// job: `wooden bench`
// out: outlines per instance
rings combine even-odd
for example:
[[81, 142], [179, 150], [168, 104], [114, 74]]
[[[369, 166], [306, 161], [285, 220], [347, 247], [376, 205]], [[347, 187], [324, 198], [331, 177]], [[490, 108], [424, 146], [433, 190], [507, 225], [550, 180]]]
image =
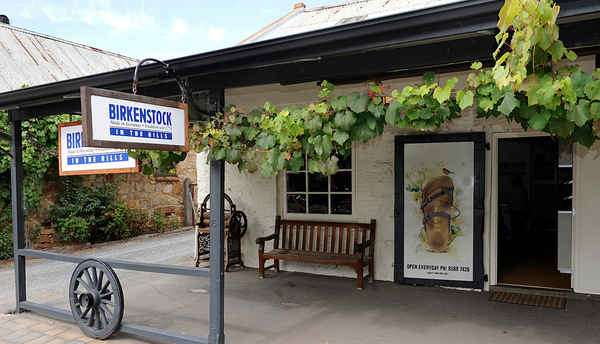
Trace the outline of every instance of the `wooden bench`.
[[[376, 224], [374, 219], [369, 223], [349, 223], [283, 220], [277, 215], [275, 223], [275, 234], [259, 238], [255, 241], [259, 246], [259, 278], [264, 278], [264, 270], [273, 268], [279, 273], [279, 261], [282, 260], [337, 265], [343, 265], [351, 267], [356, 271], [359, 289], [363, 289], [363, 278], [369, 278], [373, 282], [374, 274], [374, 255]], [[265, 252], [265, 242], [273, 240], [273, 247], [271, 251]], [[275, 260], [273, 265], [266, 267], [264, 262], [269, 259]], [[362, 270], [367, 265], [369, 269], [369, 275], [365, 277]]]

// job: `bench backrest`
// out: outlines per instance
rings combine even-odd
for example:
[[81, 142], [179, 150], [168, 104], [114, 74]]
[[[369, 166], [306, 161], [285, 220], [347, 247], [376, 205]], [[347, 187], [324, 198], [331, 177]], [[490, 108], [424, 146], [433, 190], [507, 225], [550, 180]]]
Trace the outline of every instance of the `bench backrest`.
[[371, 223], [351, 223], [329, 222], [290, 220], [282, 220], [279, 215], [276, 219], [276, 226], [275, 230], [278, 238], [275, 242], [275, 248], [331, 253], [343, 255], [355, 255], [355, 245], [371, 241], [369, 249], [365, 252], [365, 256], [373, 256], [376, 224], [375, 220], [371, 220]]

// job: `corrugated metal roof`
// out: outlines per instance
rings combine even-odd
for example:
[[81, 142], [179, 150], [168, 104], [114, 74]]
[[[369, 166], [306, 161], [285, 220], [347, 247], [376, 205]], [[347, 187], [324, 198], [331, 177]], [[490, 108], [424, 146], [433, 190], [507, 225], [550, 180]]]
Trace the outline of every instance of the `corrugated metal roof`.
[[303, 5], [299, 9], [294, 7], [294, 10], [263, 29], [244, 40], [239, 44], [251, 43], [306, 32], [372, 19], [380, 17], [430, 8], [463, 1], [465, 0], [363, 0], [361, 1], [354, 1], [338, 5], [320, 7], [312, 9], [305, 9]]
[[0, 23], [0, 93], [21, 88], [24, 85], [33, 86], [104, 72], [135, 66], [138, 60], [121, 55], [83, 45]]

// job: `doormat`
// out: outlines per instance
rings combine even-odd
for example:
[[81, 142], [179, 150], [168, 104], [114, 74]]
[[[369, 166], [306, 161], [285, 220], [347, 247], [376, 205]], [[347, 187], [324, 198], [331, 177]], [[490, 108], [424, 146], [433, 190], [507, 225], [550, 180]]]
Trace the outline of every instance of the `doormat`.
[[523, 305], [542, 307], [552, 308], [559, 309], [565, 309], [566, 305], [566, 298], [562, 297], [550, 296], [514, 293], [504, 292], [492, 292], [490, 296], [490, 301]]

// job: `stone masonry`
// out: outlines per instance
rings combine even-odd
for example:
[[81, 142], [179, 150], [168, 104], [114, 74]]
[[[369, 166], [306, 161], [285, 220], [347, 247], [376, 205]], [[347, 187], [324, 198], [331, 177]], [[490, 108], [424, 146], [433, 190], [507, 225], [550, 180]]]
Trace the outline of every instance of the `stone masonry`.
[[[129, 208], [144, 210], [151, 216], [158, 215], [168, 218], [175, 218], [181, 227], [184, 223], [184, 200], [183, 184], [186, 178], [196, 182], [196, 153], [189, 152], [186, 159], [178, 164], [176, 176], [157, 177], [144, 175], [140, 173], [134, 173], [82, 176], [83, 184], [92, 185], [107, 182], [114, 184], [116, 188], [118, 200], [124, 201]], [[42, 184], [43, 194], [39, 209], [27, 215], [27, 232], [40, 230], [40, 234], [37, 244], [44, 246], [53, 244], [52, 229], [47, 227], [50, 207], [59, 197], [58, 177], [48, 177]], [[49, 175], [57, 175], [57, 171], [50, 171]]]

